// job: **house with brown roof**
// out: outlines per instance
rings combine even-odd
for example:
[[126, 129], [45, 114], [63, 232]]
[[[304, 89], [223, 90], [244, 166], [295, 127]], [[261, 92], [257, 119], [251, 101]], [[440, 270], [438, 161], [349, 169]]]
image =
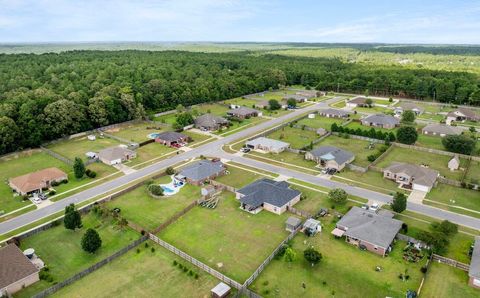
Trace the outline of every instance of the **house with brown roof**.
[[211, 114], [205, 114], [198, 117], [194, 120], [195, 126], [197, 128], [206, 131], [213, 131], [218, 130], [229, 125], [229, 121], [226, 119], [222, 117]]
[[187, 143], [189, 139], [190, 138], [186, 135], [178, 132], [172, 131], [168, 131], [160, 133], [159, 133], [155, 135], [155, 142], [169, 146], [174, 146]]
[[422, 191], [424, 192], [428, 192], [435, 186], [437, 177], [439, 176], [439, 172], [435, 170], [420, 166], [412, 164], [404, 163], [400, 163], [394, 162], [389, 166], [385, 168], [383, 172], [384, 178], [392, 180], [400, 184], [400, 186], [405, 188]]
[[0, 297], [7, 297], [36, 282], [39, 281], [39, 270], [15, 244], [10, 244], [5, 247], [0, 249]]
[[227, 115], [231, 117], [235, 117], [241, 119], [247, 119], [253, 117], [261, 116], [262, 114], [263, 113], [255, 109], [242, 106], [241, 107], [229, 110], [228, 112], [227, 110]]
[[318, 111], [318, 114], [321, 116], [331, 118], [347, 118], [350, 116], [350, 112], [349, 112], [342, 110], [330, 108], [326, 109], [323, 109]]
[[[351, 108], [360, 107], [366, 107], [368, 106], [367, 102], [367, 98], [365, 97], [358, 96], [348, 101], [346, 104], [347, 107], [353, 107]], [[372, 102], [371, 106], [375, 105]]]
[[53, 182], [61, 182], [68, 179], [68, 175], [62, 171], [57, 168], [51, 167], [53, 168], [48, 168], [16, 177], [9, 180], [9, 185], [13, 190], [21, 195], [25, 195], [30, 193], [39, 191], [39, 192], [43, 189], [49, 188]]
[[463, 108], [459, 108], [453, 111], [452, 111], [447, 114], [446, 122], [449, 126], [453, 122], [473, 121], [475, 122], [480, 121], [480, 115], [471, 109]]

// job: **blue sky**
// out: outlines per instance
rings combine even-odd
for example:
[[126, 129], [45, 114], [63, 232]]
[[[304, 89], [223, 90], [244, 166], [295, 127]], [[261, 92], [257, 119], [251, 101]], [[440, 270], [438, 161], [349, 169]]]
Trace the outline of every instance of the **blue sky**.
[[480, 1], [442, 0], [413, 1], [409, 0], [385, 1], [360, 0], [356, 1], [337, 0], [333, 1], [294, 0], [290, 1], [268, 0], [163, 0], [157, 1], [135, 0], [0, 0], [0, 42], [111, 41], [230, 41], [355, 42], [420, 43], [439, 43], [480, 44]]

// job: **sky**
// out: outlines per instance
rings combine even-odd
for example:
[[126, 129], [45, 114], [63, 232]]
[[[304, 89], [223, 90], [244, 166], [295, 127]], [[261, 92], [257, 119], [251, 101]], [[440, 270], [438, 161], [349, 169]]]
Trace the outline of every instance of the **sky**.
[[394, 1], [350, 0], [338, 0], [334, 1], [314, 0], [162, 0], [153, 1], [135, 0], [0, 0], [0, 43], [123, 41], [230, 41], [281, 42], [346, 42], [418, 43], [467, 44], [480, 44], [480, 1], [447, 0], [398, 0]]

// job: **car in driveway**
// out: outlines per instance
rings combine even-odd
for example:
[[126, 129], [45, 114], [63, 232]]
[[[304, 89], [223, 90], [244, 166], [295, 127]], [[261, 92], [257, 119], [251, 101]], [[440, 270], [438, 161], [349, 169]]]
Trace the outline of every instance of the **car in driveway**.
[[250, 152], [252, 150], [250, 148], [244, 147], [240, 149], [241, 152], [246, 153]]
[[32, 199], [33, 203], [37, 204], [37, 205], [42, 203], [42, 199], [38, 197], [33, 197]]
[[379, 209], [379, 204], [377, 203], [373, 203], [369, 208], [369, 210], [374, 211], [372, 212], [377, 212]]

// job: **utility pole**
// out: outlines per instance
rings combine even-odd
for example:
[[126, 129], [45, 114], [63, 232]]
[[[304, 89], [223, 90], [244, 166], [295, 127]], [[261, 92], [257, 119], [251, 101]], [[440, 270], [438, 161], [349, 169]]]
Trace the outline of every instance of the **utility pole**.
[[337, 83], [337, 93], [339, 93], [339, 85], [341, 84]]

